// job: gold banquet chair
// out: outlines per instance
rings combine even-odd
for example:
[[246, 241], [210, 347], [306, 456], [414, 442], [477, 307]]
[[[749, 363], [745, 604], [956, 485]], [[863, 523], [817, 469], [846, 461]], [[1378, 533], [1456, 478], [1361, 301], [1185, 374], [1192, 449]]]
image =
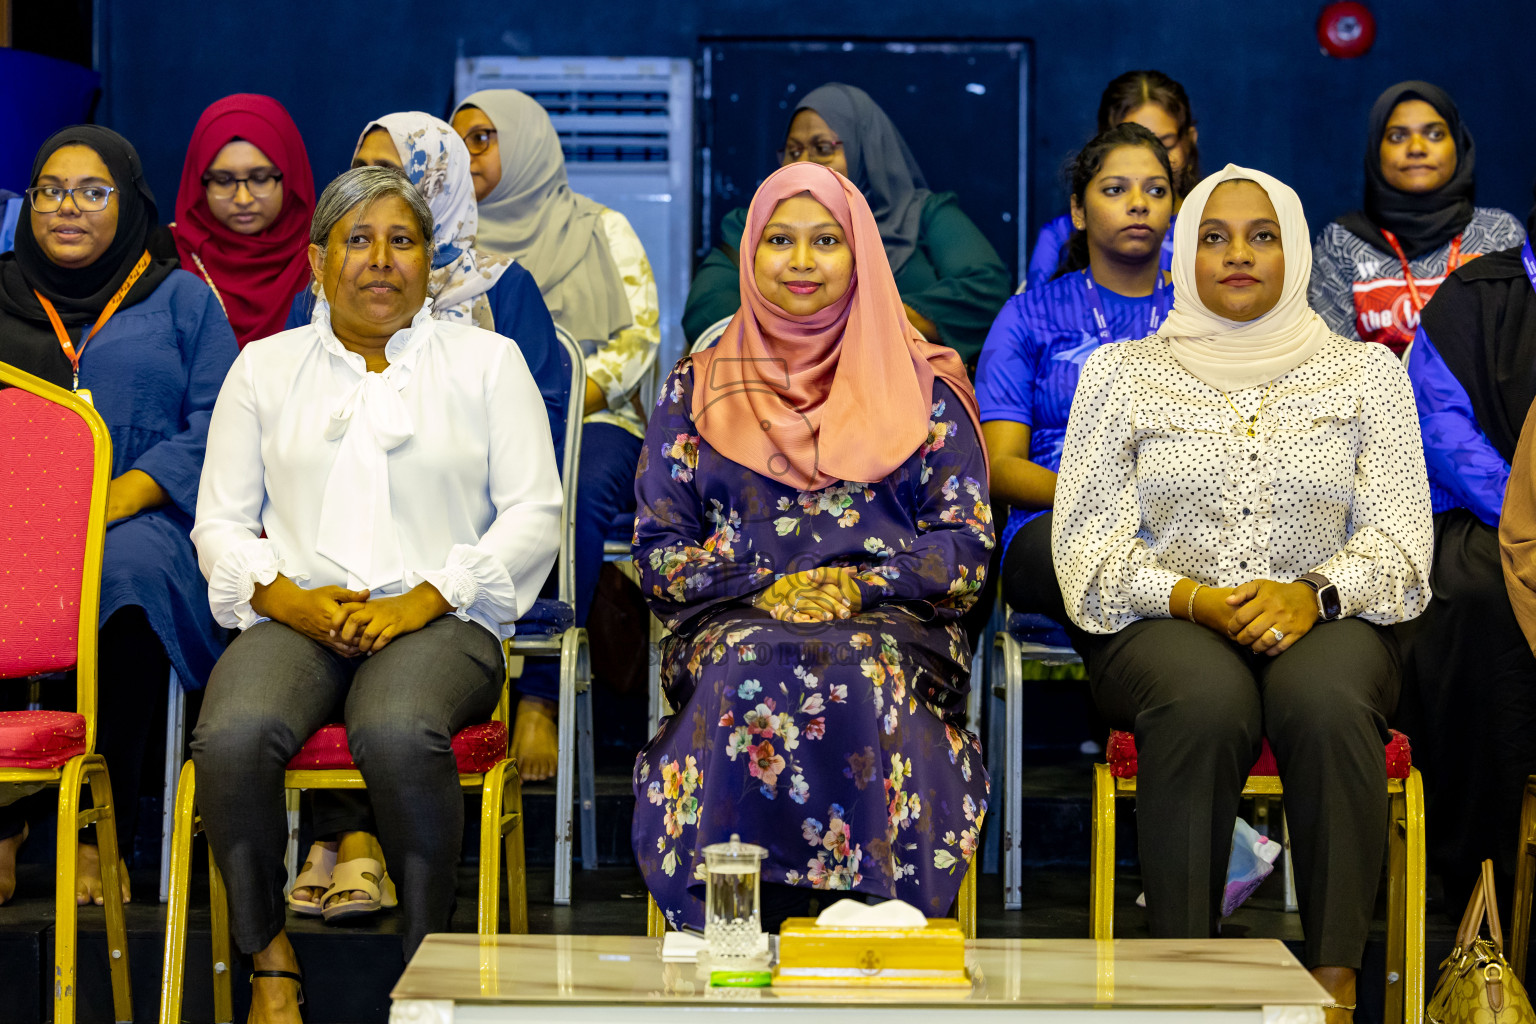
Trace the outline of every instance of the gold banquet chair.
[[[515, 762], [508, 757], [509, 682], [504, 678], [501, 698], [490, 722], [470, 726], [456, 733], [452, 742], [462, 790], [481, 793], [477, 933], [485, 937], [499, 933], [501, 851], [504, 842], [511, 934], [527, 933], [527, 898], [521, 784]], [[177, 791], [160, 1010], [161, 1024], [176, 1024], [181, 1021], [193, 836], [203, 828], [196, 807], [194, 764], [189, 759], [183, 766]], [[289, 763], [284, 782], [286, 790], [367, 788], [348, 748], [344, 725], [327, 725], [309, 739]], [[233, 1020], [232, 968], [227, 900], [219, 869], [209, 849], [209, 879], [213, 965], [214, 1021], [225, 1024]]]
[[[114, 806], [106, 763], [94, 750], [97, 722], [97, 638], [107, 490], [112, 460], [110, 436], [99, 414], [80, 396], [0, 363], [0, 455], [0, 534], [5, 568], [0, 571], [0, 678], [17, 679], [75, 670], [75, 712], [35, 711], [0, 712], [0, 787], [58, 787], [55, 954], [53, 1021], [64, 1024], [75, 1021], [77, 998], [78, 910], [75, 898], [78, 830], [94, 822], [100, 851], [114, 1015], [119, 1022], [131, 1019], [130, 983]], [[81, 790], [89, 783], [94, 807], [81, 809]]]
[[[1388, 778], [1388, 893], [1384, 1022], [1420, 1024], [1425, 1014], [1425, 933], [1426, 861], [1423, 788], [1420, 773], [1411, 764], [1411, 749], [1406, 736], [1394, 730], [1384, 752]], [[1116, 799], [1136, 797], [1138, 757], [1133, 734], [1115, 729], [1110, 734], [1104, 763], [1095, 764], [1091, 853], [1090, 938], [1108, 940], [1114, 938], [1114, 897], [1116, 866]], [[1277, 766], [1267, 740], [1242, 790], [1244, 797], [1283, 795]]]

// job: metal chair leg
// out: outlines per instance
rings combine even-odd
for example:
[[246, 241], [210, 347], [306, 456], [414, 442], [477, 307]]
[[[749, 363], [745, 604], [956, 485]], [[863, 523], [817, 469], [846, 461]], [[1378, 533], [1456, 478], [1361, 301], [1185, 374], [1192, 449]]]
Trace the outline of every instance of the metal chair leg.
[[85, 762], [90, 755], [74, 757], [65, 765], [60, 783], [57, 812], [55, 962], [53, 1016], [54, 1024], [74, 1024], [77, 1006], [77, 972], [78, 910], [76, 900], [79, 807]]
[[116, 806], [113, 799], [108, 768], [99, 755], [90, 755], [84, 772], [91, 788], [96, 818], [95, 825], [102, 879], [110, 974], [116, 1021], [129, 1021], [132, 1017], [131, 987], [124, 906], [121, 895], [124, 878], [120, 869], [120, 855], [116, 830]]
[[176, 791], [174, 828], [172, 834], [170, 882], [160, 1004], [160, 1024], [180, 1024], [184, 981], [187, 923], [191, 868], [191, 847], [195, 828], [194, 811], [195, 781], [193, 764], [189, 759], [183, 767]]
[[956, 902], [957, 916], [964, 937], [968, 940], [975, 940], [977, 932], [977, 910], [978, 858], [973, 854], [962, 881]]
[[580, 804], [581, 860], [583, 869], [590, 870], [598, 867], [596, 812], [595, 807], [595, 756], [593, 744], [593, 717], [589, 647], [586, 632], [581, 630], [575, 688], [577, 761]]
[[1022, 652], [1016, 640], [1004, 631], [999, 634], [1002, 639], [1005, 664], [1004, 696], [1006, 777], [1003, 788], [1005, 829], [1003, 839], [1004, 873], [1004, 907], [1010, 910], [1021, 909], [1022, 903], [1022, 765], [1023, 751]]
[[214, 1019], [217, 1024], [233, 1024], [232, 965], [227, 893], [222, 880], [222, 874], [209, 846], [210, 923], [212, 952]]
[[1523, 796], [1517, 848], [1517, 867], [1513, 900], [1509, 961], [1515, 974], [1524, 984], [1526, 963], [1530, 938], [1533, 895], [1536, 890], [1536, 776], [1531, 776], [1526, 783]]
[[1424, 798], [1422, 778], [1417, 769], [1410, 769], [1409, 778], [1404, 781], [1406, 815], [1405, 832], [1407, 877], [1405, 889], [1407, 895], [1404, 983], [1404, 1024], [1416, 1024], [1424, 1018], [1426, 997], [1425, 959], [1426, 943], [1425, 929], [1427, 877], [1427, 852], [1424, 823]]
[[576, 705], [575, 683], [578, 640], [575, 628], [566, 630], [563, 638], [559, 672], [556, 788], [554, 904], [569, 906], [571, 895], [572, 850], [574, 826], [575, 723]]
[[1105, 940], [1113, 939], [1114, 896], [1116, 869], [1116, 797], [1114, 780], [1106, 763], [1095, 763], [1094, 770], [1093, 811], [1091, 853], [1090, 938]]
[[647, 937], [660, 938], [664, 936], [667, 929], [666, 919], [652, 895], [647, 892]]
[[521, 782], [515, 763], [508, 761], [502, 765], [503, 808], [502, 830], [504, 834], [509, 910], [509, 931], [513, 934], [525, 934], [529, 931], [528, 920], [527, 880], [525, 849], [525, 819], [523, 813]]
[[159, 899], [162, 904], [168, 903], [170, 888], [172, 835], [174, 830], [176, 785], [181, 769], [185, 736], [185, 694], [173, 667], [169, 673], [162, 810], [161, 863]]
[[1405, 794], [1399, 791], [1388, 796], [1387, 871], [1388, 877], [1387, 912], [1385, 940], [1385, 970], [1383, 1022], [1403, 1021], [1407, 1001], [1405, 997], [1409, 904], [1413, 898], [1408, 889], [1407, 812]]
[[503, 774], [507, 762], [503, 761], [481, 776], [481, 818], [480, 827], [477, 932], [482, 936], [494, 936], [499, 930], [502, 826]]

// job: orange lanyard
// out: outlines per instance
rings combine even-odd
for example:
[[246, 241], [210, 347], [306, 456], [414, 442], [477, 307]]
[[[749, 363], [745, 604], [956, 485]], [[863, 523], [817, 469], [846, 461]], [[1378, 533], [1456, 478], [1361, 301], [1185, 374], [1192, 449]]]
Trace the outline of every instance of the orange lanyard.
[[[1395, 235], [1391, 232], [1383, 229], [1382, 234], [1392, 247], [1401, 264], [1406, 285], [1415, 311], [1422, 312], [1425, 302], [1421, 297], [1404, 250]], [[1455, 270], [1461, 265], [1461, 235], [1458, 234], [1452, 241], [1448, 262], [1447, 274]]]
[[79, 372], [80, 360], [87, 342], [108, 322], [133, 286], [150, 264], [150, 255], [146, 249], [138, 260], [126, 279], [106, 305], [90, 330], [82, 337], [78, 350], [71, 340], [53, 304], [39, 292], [34, 293], [48, 316], [65, 355], [71, 362], [73, 370], [72, 390], [79, 391]]

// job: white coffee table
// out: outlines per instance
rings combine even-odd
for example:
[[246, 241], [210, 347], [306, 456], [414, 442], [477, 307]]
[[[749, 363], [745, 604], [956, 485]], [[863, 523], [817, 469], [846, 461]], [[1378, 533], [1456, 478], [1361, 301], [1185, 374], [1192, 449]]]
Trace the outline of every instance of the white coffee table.
[[485, 1022], [557, 1022], [569, 1024], [694, 1024], [754, 1017], [811, 1020], [809, 1013], [831, 1015], [833, 1024], [936, 1024], [935, 1013], [977, 1024], [1006, 1021], [1051, 1024], [1155, 1022], [1159, 1024], [1322, 1024], [1326, 993], [1280, 942], [1272, 940], [980, 940], [969, 944], [967, 960], [974, 984], [969, 990], [874, 989], [711, 989], [694, 964], [662, 963], [659, 939], [606, 936], [500, 935], [486, 940], [470, 934], [429, 935], [392, 991], [391, 1024], [481, 1024]]

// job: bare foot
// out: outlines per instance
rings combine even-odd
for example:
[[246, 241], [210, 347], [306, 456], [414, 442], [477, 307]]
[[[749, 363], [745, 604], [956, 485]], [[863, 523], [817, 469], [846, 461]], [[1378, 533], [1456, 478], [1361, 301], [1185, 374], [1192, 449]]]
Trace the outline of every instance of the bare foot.
[[[320, 900], [327, 887], [317, 886], [302, 886], [293, 888], [291, 895], [294, 900], [305, 903], [312, 903]], [[316, 842], [314, 846], [319, 846], [333, 853], [337, 852], [338, 842], [332, 841], [330, 842]], [[313, 861], [307, 859], [298, 873], [302, 874], [310, 870], [314, 867]]]
[[1339, 1006], [1325, 1009], [1325, 1024], [1353, 1024], [1354, 1014], [1353, 1009], [1345, 1009], [1341, 1007], [1354, 1007], [1356, 1003], [1356, 973], [1353, 969], [1334, 967], [1316, 967], [1310, 972], [1316, 981], [1328, 991], [1332, 1002]]
[[[247, 1019], [248, 1024], [302, 1024], [300, 1005], [301, 986], [293, 980], [288, 978], [253, 978], [250, 1010]], [[293, 950], [285, 931], [279, 933], [265, 949], [252, 957], [253, 971], [267, 971], [271, 970], [301, 973]]]
[[540, 781], [552, 777], [556, 772], [558, 751], [557, 704], [543, 699], [524, 696], [519, 700], [509, 754], [517, 764], [519, 774], [524, 781]]
[[[94, 845], [78, 843], [76, 894], [77, 904], [83, 906], [92, 904], [100, 906], [104, 904], [103, 887], [98, 848]], [[119, 859], [119, 873], [123, 904], [131, 902], [130, 884], [126, 863]]]
[[[337, 861], [338, 865], [351, 860], [362, 859], [371, 859], [383, 864], [385, 859], [381, 848], [374, 835], [366, 832], [359, 831], [342, 834], [337, 845]], [[334, 892], [324, 906], [328, 907], [344, 901], [366, 901], [374, 898], [370, 892], [359, 890]], [[382, 887], [382, 879], [375, 879], [366, 872], [364, 876]]]
[[16, 887], [16, 864], [19, 848], [25, 841], [29, 833], [29, 827], [24, 823], [21, 832], [0, 841], [0, 905], [4, 905], [14, 894]]

